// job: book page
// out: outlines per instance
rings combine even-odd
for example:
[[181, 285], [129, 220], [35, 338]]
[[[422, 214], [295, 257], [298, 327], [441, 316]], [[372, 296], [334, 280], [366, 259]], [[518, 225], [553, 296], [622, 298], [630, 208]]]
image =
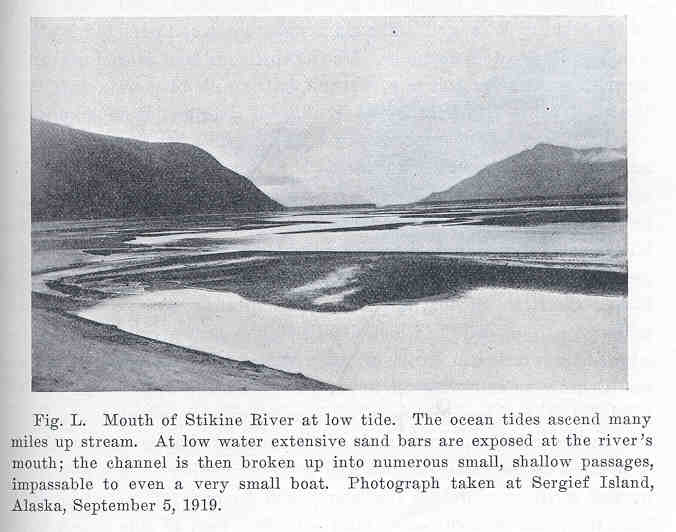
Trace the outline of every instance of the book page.
[[669, 53], [673, 8], [638, 8], [627, 2], [385, 5], [287, 5], [207, 3], [30, 2], [3, 11], [5, 137], [3, 367], [5, 457], [3, 503], [7, 530], [263, 530], [609, 530], [671, 530], [674, 525], [670, 411], [673, 182], [666, 164], [671, 136], [663, 123], [673, 109]]

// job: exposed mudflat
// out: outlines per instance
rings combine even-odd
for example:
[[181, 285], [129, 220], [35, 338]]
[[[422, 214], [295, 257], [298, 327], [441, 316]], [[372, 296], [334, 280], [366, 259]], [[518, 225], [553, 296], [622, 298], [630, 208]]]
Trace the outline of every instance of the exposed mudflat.
[[[376, 209], [197, 216], [169, 218], [40, 223], [33, 227], [34, 354], [34, 387], [38, 389], [314, 389], [337, 387], [358, 389], [619, 388], [626, 387], [626, 209], [622, 202], [611, 199], [594, 203], [569, 201], [415, 206]], [[67, 313], [118, 326], [119, 330], [79, 319]], [[110, 380], [116, 366], [120, 366], [120, 378]], [[83, 349], [95, 362], [85, 363]]]

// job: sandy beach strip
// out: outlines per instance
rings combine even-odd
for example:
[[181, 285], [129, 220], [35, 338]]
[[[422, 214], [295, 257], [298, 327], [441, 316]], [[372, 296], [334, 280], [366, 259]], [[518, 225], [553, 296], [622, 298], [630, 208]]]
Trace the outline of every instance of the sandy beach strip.
[[32, 391], [130, 391], [287, 390], [336, 390], [340, 388], [311, 379], [300, 374], [292, 374], [249, 362], [235, 361], [199, 351], [188, 349], [125, 332], [115, 327], [80, 318], [54, 307], [54, 301], [48, 301], [40, 294], [33, 293], [32, 324]]

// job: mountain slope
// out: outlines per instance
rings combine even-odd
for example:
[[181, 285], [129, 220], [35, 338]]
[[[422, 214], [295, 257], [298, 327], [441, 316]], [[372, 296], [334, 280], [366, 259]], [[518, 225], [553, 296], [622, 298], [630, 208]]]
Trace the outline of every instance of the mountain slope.
[[31, 123], [31, 207], [33, 220], [175, 215], [242, 210], [271, 210], [283, 207], [263, 193], [248, 179], [221, 165], [213, 156], [196, 146], [180, 143], [155, 143], [91, 133], [32, 118]]
[[432, 194], [420, 201], [452, 201], [456, 200], [567, 196], [578, 195], [592, 196], [626, 194], [627, 166], [625, 149], [597, 148], [581, 150], [548, 144], [538, 144], [534, 148], [524, 151], [486, 167], [473, 176], [462, 181], [442, 192]]

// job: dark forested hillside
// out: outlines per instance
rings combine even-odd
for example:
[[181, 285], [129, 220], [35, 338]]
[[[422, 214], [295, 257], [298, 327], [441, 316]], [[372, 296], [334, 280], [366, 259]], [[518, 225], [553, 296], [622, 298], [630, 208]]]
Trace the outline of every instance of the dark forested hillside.
[[98, 218], [134, 216], [156, 216], [220, 212], [236, 210], [273, 210], [283, 207], [267, 196], [245, 177], [223, 166], [207, 152], [193, 145], [180, 143], [157, 143], [95, 134], [32, 118], [31, 125], [31, 194], [32, 220]]
[[548, 144], [538, 144], [534, 148], [524, 151], [486, 167], [473, 176], [462, 181], [444, 191], [432, 194], [421, 201], [448, 201], [478, 199], [501, 199], [535, 197], [580, 196], [600, 196], [622, 194], [626, 194], [627, 168], [625, 149], [595, 148], [581, 150]]

